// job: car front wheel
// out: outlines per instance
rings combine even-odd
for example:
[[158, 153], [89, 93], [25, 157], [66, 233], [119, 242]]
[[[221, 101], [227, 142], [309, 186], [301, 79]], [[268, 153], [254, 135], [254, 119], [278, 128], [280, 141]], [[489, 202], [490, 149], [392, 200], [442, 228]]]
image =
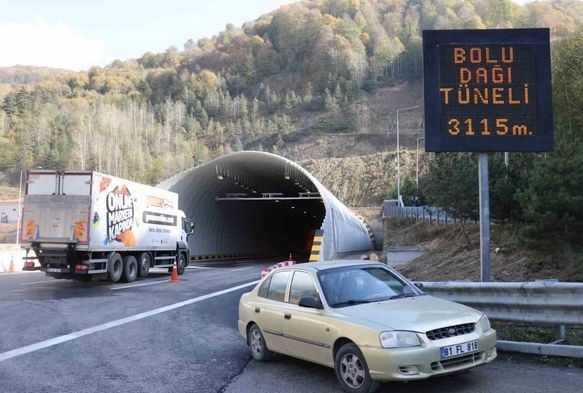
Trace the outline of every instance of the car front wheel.
[[351, 393], [371, 393], [377, 390], [380, 384], [370, 378], [369, 370], [363, 355], [356, 345], [351, 343], [347, 343], [340, 348], [335, 357], [335, 372], [338, 380], [344, 391]]
[[249, 345], [253, 358], [257, 361], [263, 362], [271, 359], [274, 353], [268, 349], [262, 333], [257, 325], [253, 324], [249, 329], [248, 335], [249, 339]]

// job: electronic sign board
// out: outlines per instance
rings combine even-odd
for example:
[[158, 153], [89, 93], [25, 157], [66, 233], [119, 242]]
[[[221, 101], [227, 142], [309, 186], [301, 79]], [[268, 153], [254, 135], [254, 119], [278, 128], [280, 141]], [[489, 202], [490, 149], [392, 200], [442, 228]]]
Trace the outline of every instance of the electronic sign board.
[[549, 29], [500, 29], [496, 30], [427, 30], [423, 32], [424, 66], [425, 134], [426, 151], [443, 152], [531, 152], [550, 151], [554, 147], [552, 108]]

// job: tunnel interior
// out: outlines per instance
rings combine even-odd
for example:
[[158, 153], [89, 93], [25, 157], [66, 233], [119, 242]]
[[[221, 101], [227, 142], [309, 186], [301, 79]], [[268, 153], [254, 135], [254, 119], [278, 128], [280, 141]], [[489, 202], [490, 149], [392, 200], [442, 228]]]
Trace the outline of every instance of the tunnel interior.
[[168, 189], [179, 193], [179, 206], [195, 224], [195, 232], [188, 242], [192, 256], [242, 255], [283, 256], [291, 255], [296, 260], [307, 260], [309, 256], [315, 231], [321, 227], [326, 215], [325, 204], [315, 184], [300, 170], [284, 160], [274, 160], [272, 155], [254, 154], [251, 159], [248, 154], [231, 154], [192, 170]]
[[327, 190], [314, 176], [297, 164], [283, 157], [264, 152], [242, 151], [219, 157], [205, 164], [184, 171], [162, 182], [157, 186], [179, 194], [179, 206], [195, 224], [195, 232], [189, 239], [189, 249], [194, 259], [205, 259], [244, 256], [261, 256], [286, 257], [291, 253], [294, 260], [300, 261], [309, 259], [315, 231], [322, 228], [323, 239], [317, 259], [321, 261], [372, 249], [372, 237], [364, 222]]

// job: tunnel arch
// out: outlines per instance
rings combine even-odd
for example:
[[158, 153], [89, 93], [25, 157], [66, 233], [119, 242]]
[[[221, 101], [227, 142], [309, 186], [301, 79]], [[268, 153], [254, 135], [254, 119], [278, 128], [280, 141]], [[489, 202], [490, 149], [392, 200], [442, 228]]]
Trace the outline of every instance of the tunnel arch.
[[298, 164], [283, 157], [269, 153], [252, 151], [242, 151], [221, 156], [205, 164], [182, 172], [160, 183], [158, 187], [178, 193], [180, 209], [195, 222], [195, 234], [189, 240], [190, 253], [194, 256], [247, 255], [286, 255], [290, 253], [297, 259], [307, 259], [315, 230], [323, 229], [325, 238], [319, 260], [330, 260], [348, 254], [372, 249], [371, 237], [369, 231], [362, 221], [343, 204], [313, 176]]

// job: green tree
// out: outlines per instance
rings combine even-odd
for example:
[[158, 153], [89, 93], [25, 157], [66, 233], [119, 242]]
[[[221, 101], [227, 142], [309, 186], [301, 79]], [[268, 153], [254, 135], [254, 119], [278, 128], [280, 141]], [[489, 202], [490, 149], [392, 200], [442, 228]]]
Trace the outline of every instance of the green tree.
[[428, 204], [442, 208], [459, 217], [477, 219], [478, 215], [478, 179], [477, 162], [474, 156], [467, 153], [439, 153], [431, 163], [428, 171], [420, 180], [420, 187], [425, 197]]
[[518, 191], [518, 196], [523, 212], [523, 217], [526, 222], [522, 232], [524, 239], [539, 241], [552, 240], [567, 241], [580, 244], [583, 234], [583, 138], [564, 135], [560, 135], [557, 141], [556, 151], [546, 159], [540, 160], [530, 174], [528, 180], [528, 185]]
[[563, 41], [555, 49], [554, 63], [555, 131], [556, 147], [554, 153], [547, 154], [545, 158], [537, 160], [529, 175], [527, 184], [517, 192], [526, 224], [523, 230], [524, 239], [540, 241], [550, 240], [567, 241], [580, 246], [583, 235], [583, 115], [583, 101], [580, 90], [583, 86], [583, 77], [580, 72], [583, 67], [583, 32], [580, 30]]

